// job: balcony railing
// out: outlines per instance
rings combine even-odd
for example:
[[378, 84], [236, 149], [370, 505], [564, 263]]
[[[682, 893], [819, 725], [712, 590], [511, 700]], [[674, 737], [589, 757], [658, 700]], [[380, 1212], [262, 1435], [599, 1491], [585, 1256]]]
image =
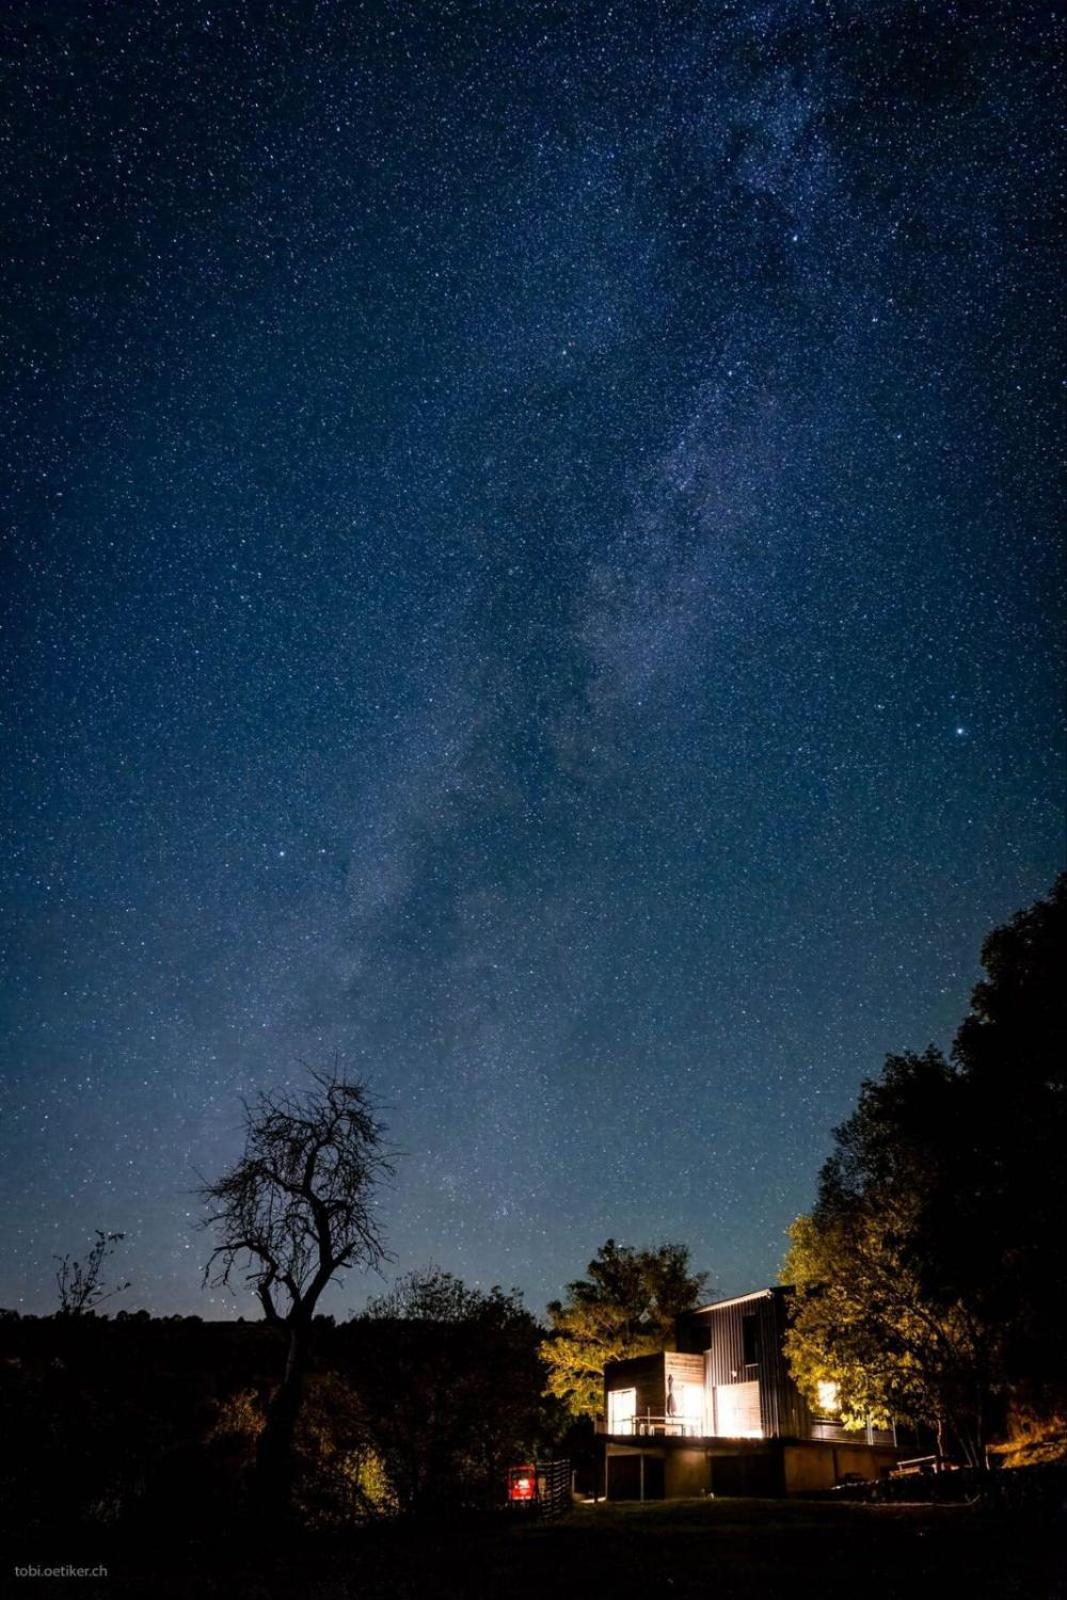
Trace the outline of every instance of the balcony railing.
[[704, 1432], [703, 1420], [699, 1418], [652, 1413], [647, 1410], [632, 1417], [618, 1418], [609, 1424], [607, 1431], [615, 1437], [625, 1436], [700, 1437]]

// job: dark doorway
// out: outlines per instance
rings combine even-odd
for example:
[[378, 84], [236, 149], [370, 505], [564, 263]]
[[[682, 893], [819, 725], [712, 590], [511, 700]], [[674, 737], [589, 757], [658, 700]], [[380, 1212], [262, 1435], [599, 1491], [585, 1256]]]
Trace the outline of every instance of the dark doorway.
[[782, 1487], [779, 1461], [772, 1454], [754, 1454], [733, 1456], [714, 1456], [711, 1461], [711, 1491], [715, 1496], [732, 1497], [776, 1497], [782, 1493]]
[[[607, 1457], [607, 1499], [612, 1500], [640, 1500], [642, 1496], [642, 1459], [639, 1454]], [[664, 1461], [662, 1457], [644, 1455], [643, 1498], [647, 1500], [662, 1500], [664, 1496]]]
[[631, 1500], [639, 1498], [639, 1458], [635, 1455], [609, 1456], [607, 1460], [607, 1478], [606, 1491], [608, 1500]]

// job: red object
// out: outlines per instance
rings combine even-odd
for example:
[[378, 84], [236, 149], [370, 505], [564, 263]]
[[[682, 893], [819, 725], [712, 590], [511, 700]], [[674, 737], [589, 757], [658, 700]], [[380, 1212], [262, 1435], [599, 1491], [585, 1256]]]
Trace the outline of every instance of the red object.
[[532, 1465], [508, 1469], [508, 1500], [514, 1502], [524, 1502], [536, 1500], [537, 1488], [536, 1470]]

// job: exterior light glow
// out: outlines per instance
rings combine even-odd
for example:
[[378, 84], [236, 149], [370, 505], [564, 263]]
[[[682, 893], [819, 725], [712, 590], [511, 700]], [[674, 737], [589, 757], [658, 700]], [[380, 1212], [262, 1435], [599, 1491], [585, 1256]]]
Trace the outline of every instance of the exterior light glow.
[[636, 1410], [636, 1387], [627, 1389], [610, 1391], [608, 1397], [608, 1430], [611, 1435], [634, 1434], [634, 1422]]
[[764, 1436], [762, 1424], [758, 1381], [751, 1381], [716, 1386], [715, 1394], [716, 1434], [723, 1437], [744, 1438], [759, 1438]]
[[838, 1412], [840, 1394], [838, 1382], [830, 1380], [820, 1380], [817, 1386], [817, 1397], [819, 1410], [826, 1414], [833, 1414]]

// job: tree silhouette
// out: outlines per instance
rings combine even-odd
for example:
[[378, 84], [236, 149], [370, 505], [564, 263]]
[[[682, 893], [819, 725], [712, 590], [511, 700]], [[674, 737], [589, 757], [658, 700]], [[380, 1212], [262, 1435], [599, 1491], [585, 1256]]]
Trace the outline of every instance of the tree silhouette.
[[114, 1247], [125, 1238], [122, 1232], [106, 1232], [97, 1229], [95, 1242], [84, 1262], [76, 1261], [69, 1255], [54, 1258], [60, 1262], [56, 1277], [60, 1303], [59, 1315], [74, 1316], [90, 1314], [98, 1305], [131, 1287], [128, 1281], [106, 1290], [101, 1281], [105, 1260], [114, 1253]]
[[394, 1487], [401, 1511], [424, 1512], [493, 1503], [504, 1480], [506, 1466], [534, 1455], [548, 1419], [542, 1396], [546, 1373], [537, 1353], [542, 1331], [516, 1291], [472, 1289], [452, 1274], [432, 1266], [405, 1275], [390, 1293], [374, 1299], [348, 1327], [352, 1386], [358, 1391], [366, 1423]]
[[271, 1398], [257, 1448], [255, 1484], [259, 1507], [272, 1516], [287, 1512], [294, 1468], [293, 1440], [302, 1400], [316, 1306], [326, 1286], [348, 1268], [377, 1268], [388, 1257], [375, 1208], [376, 1190], [395, 1171], [390, 1153], [383, 1144], [385, 1130], [364, 1083], [344, 1080], [335, 1066], [329, 1072], [310, 1069], [311, 1086], [302, 1093], [262, 1093], [245, 1108], [245, 1150], [240, 1159], [215, 1182], [203, 1184], [202, 1196], [211, 1209], [204, 1226], [215, 1229], [219, 1240], [204, 1270], [205, 1283], [227, 1285], [239, 1270], [260, 1301], [266, 1320], [287, 1333], [287, 1352], [283, 1378]]

